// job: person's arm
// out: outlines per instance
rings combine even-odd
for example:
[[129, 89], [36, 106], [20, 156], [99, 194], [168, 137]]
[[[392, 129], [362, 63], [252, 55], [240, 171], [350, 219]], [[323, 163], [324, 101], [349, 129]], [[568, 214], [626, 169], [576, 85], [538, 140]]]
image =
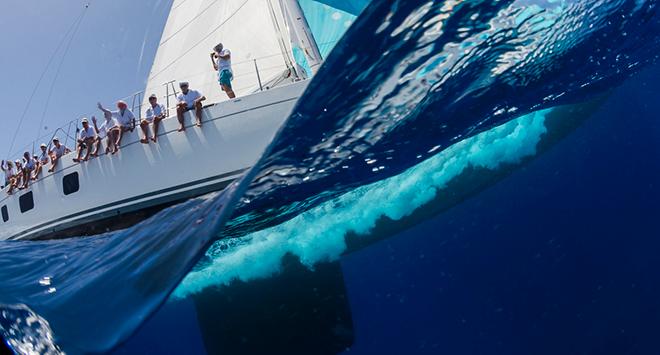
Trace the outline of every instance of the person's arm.
[[206, 97], [200, 93], [200, 97], [195, 100], [195, 102], [200, 102], [200, 103], [205, 100], [206, 100]]
[[127, 108], [128, 113], [131, 120], [131, 130], [133, 130], [136, 126], [136, 120], [135, 116], [132, 111]]
[[218, 56], [221, 58], [225, 60], [229, 60], [231, 57], [230, 51], [226, 49]]
[[113, 113], [109, 110], [104, 108], [100, 102], [98, 102], [97, 105], [98, 108], [103, 112], [107, 114], [111, 114]]
[[215, 60], [216, 55], [215, 52], [211, 52], [210, 55], [211, 60], [214, 70], [218, 71], [218, 66]]
[[5, 164], [5, 160], [2, 160], [1, 164], [0, 165], [0, 169], [4, 172], [6, 171]]
[[92, 116], [92, 120], [94, 129], [97, 135], [99, 134], [99, 129], [97, 125], [97, 121], [95, 116]]

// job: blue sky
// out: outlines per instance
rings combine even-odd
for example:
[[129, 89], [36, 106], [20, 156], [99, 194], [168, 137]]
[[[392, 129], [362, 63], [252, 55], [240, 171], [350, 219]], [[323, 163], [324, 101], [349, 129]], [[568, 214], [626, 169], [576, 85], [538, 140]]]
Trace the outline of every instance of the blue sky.
[[[97, 113], [96, 102], [100, 101], [109, 106], [118, 99], [144, 89], [145, 82], [154, 57], [172, 0], [92, 0], [61, 67], [58, 79], [54, 81], [57, 67], [63, 54], [63, 47], [56, 55], [25, 117], [12, 152], [17, 152], [40, 136], [71, 120]], [[0, 27], [4, 30], [0, 40], [2, 51], [0, 58], [0, 76], [3, 80], [2, 95], [6, 103], [1, 121], [0, 138], [0, 154], [5, 159], [21, 115], [36, 84], [53, 53], [88, 1], [74, 0], [58, 1], [37, 0], [33, 1], [13, 1], [3, 4], [3, 10], [0, 14]], [[46, 104], [46, 100], [52, 83], [55, 83], [43, 125], [39, 126]]]

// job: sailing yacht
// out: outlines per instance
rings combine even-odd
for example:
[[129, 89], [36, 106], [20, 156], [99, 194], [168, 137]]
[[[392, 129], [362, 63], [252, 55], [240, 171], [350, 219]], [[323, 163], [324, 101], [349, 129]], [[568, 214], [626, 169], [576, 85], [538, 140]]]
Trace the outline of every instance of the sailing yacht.
[[[124, 137], [121, 151], [115, 155], [103, 155], [81, 164], [73, 163], [73, 153], [63, 157], [56, 172], [44, 174], [26, 190], [16, 191], [10, 195], [5, 190], [0, 199], [0, 240], [28, 240], [62, 238], [73, 236], [92, 235], [129, 226], [172, 204], [213, 191], [222, 190], [254, 164], [292, 110], [308, 84], [308, 79], [322, 63], [321, 53], [298, 0], [177, 0], [172, 5], [143, 95], [138, 94], [138, 103], [151, 94], [157, 94], [167, 105], [170, 116], [161, 122], [158, 144], [140, 144], [139, 128]], [[195, 127], [193, 113], [186, 113], [186, 132], [179, 132], [175, 109], [178, 81], [184, 81], [207, 97], [203, 111], [203, 127]], [[211, 66], [209, 54], [218, 41], [231, 50], [234, 75], [233, 88], [238, 97], [227, 101], [217, 82], [217, 74]], [[304, 67], [295, 60], [294, 50], [304, 54]], [[335, 6], [338, 0], [327, 0], [321, 2]]]

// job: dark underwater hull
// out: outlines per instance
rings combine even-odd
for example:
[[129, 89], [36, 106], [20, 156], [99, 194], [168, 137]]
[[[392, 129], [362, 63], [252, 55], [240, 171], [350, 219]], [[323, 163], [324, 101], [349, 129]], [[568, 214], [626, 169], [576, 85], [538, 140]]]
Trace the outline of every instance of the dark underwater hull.
[[[329, 354], [340, 352], [352, 346], [354, 338], [352, 320], [340, 263], [320, 263], [313, 271], [306, 268], [294, 257], [288, 256], [282, 262], [281, 273], [264, 280], [245, 282], [236, 281], [230, 285], [209, 288], [192, 297], [195, 316], [205, 351], [211, 354], [266, 353], [309, 354], [324, 349]], [[546, 118], [545, 125], [547, 129], [537, 147], [537, 154], [527, 158], [517, 164], [510, 164], [497, 170], [481, 169], [468, 169], [437, 193], [438, 197], [397, 222], [383, 217], [368, 236], [346, 235], [347, 253], [351, 253], [383, 240], [448, 210], [502, 180], [548, 150], [576, 129], [600, 107], [606, 97], [601, 97], [584, 104], [557, 107]], [[131, 342], [116, 353], [125, 353], [132, 343], [150, 342], [139, 332]], [[158, 322], [165, 321], [156, 317]]]

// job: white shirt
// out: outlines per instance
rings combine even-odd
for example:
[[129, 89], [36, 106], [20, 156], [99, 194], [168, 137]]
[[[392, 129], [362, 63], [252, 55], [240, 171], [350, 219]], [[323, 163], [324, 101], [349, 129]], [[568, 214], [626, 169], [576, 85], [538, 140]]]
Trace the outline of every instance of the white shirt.
[[50, 161], [47, 150], [46, 152], [42, 152], [38, 159], [42, 164], [46, 164]]
[[14, 170], [14, 166], [10, 167], [6, 165], [3, 167], [5, 174], [5, 181], [7, 181], [12, 178], [15, 175]]
[[62, 144], [61, 143], [59, 149], [57, 146], [53, 145], [51, 149], [51, 153], [55, 155], [58, 158], [64, 155], [65, 152], [67, 148]]
[[24, 157], [24, 168], [29, 170], [33, 170], [34, 169], [36, 165], [36, 161], [31, 157], [29, 159], [25, 159]]
[[146, 120], [149, 122], [153, 121], [154, 118], [158, 116], [162, 115], [165, 113], [165, 109], [163, 105], [162, 104], [158, 104], [154, 107], [150, 107], [146, 112]]
[[80, 132], [79, 138], [82, 140], [84, 140], [90, 138], [94, 138], [96, 137], [96, 133], [94, 129], [89, 125], [88, 125], [87, 129], [84, 128], [84, 126]]
[[201, 97], [202, 97], [201, 93], [195, 90], [188, 90], [188, 93], [184, 95], [182, 92], [177, 98], [178, 102], [186, 102], [188, 108], [193, 108], [194, 106], [194, 101]]
[[[216, 63], [218, 67], [218, 72], [220, 72], [223, 70], [227, 70], [232, 71], [231, 66], [231, 59], [224, 59], [218, 56], [217, 59]], [[230, 50], [225, 48], [220, 53], [220, 55], [225, 56], [231, 55], [231, 54]]]
[[116, 111], [112, 111], [112, 115], [122, 127], [130, 127], [132, 124], [135, 118], [134, 114], [128, 109], [123, 110], [123, 114], [121, 110]]
[[117, 127], [118, 125], [117, 121], [113, 118], [111, 118], [108, 120], [106, 119], [101, 125], [99, 128], [99, 137], [103, 139], [107, 137], [109, 131]]

